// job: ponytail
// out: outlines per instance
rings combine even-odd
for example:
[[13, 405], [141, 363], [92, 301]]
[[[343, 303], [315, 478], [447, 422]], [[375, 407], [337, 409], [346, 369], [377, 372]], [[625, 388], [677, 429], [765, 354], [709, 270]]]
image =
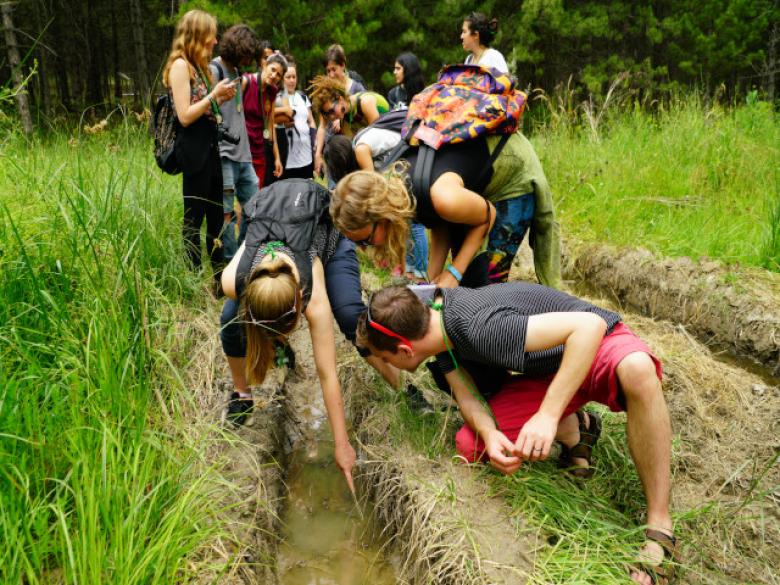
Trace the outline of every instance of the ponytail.
[[301, 313], [300, 288], [291, 266], [280, 258], [272, 259], [258, 264], [251, 272], [239, 305], [239, 315], [245, 325], [246, 349], [246, 376], [250, 384], [259, 384], [263, 382], [275, 355], [274, 342], [287, 336], [295, 329]]

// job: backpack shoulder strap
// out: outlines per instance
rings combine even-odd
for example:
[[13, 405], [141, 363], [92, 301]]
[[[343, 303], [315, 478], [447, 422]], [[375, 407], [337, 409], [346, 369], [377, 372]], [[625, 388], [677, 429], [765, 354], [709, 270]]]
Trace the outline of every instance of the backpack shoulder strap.
[[511, 136], [511, 134], [504, 134], [501, 138], [493, 151], [489, 160], [489, 164], [484, 167], [477, 181], [477, 185], [481, 184], [488, 172], [492, 169], [495, 162]]

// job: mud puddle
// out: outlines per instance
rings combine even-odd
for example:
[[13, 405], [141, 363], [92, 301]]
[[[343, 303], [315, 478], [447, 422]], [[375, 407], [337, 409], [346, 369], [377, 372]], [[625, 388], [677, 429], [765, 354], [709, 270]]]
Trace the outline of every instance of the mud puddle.
[[378, 538], [378, 532], [370, 521], [370, 509], [361, 510], [349, 491], [343, 476], [333, 461], [333, 444], [319, 436], [298, 442], [290, 457], [287, 482], [289, 491], [283, 518], [283, 540], [279, 547], [277, 561], [279, 581], [282, 585], [390, 585], [398, 582], [397, 573], [398, 562], [387, 558]]

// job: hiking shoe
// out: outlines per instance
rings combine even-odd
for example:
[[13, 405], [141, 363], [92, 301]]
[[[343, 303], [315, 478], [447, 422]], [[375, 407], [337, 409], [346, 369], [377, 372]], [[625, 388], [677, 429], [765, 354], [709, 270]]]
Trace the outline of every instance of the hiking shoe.
[[405, 396], [408, 407], [414, 412], [418, 412], [421, 414], [432, 414], [434, 411], [432, 406], [426, 399], [423, 394], [415, 385], [411, 383], [407, 385], [405, 392]]
[[227, 407], [226, 420], [237, 427], [242, 426], [246, 421], [252, 412], [254, 405], [253, 399], [241, 397], [238, 392], [232, 392]]

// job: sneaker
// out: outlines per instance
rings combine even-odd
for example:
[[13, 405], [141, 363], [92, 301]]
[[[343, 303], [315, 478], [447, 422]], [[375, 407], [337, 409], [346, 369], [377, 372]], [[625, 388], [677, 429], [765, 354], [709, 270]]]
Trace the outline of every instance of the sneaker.
[[242, 426], [246, 421], [252, 412], [254, 405], [253, 399], [241, 397], [238, 392], [232, 392], [227, 407], [226, 420], [237, 427]]
[[426, 399], [423, 394], [415, 385], [410, 383], [406, 386], [405, 396], [407, 404], [412, 411], [422, 414], [432, 414], [434, 411], [432, 406]]

